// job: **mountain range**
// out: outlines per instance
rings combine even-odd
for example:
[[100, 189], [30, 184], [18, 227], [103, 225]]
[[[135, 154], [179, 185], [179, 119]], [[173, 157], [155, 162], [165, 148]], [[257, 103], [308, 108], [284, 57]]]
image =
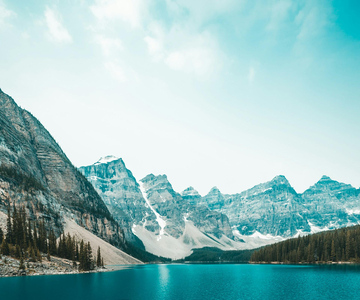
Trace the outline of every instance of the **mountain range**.
[[141, 263], [132, 254], [141, 259], [158, 260], [160, 256], [173, 259], [181, 259], [191, 254], [193, 249], [209, 247], [225, 250], [251, 249], [293, 237], [360, 223], [360, 190], [325, 176], [304, 192], [298, 194], [285, 177], [280, 175], [265, 183], [259, 184], [248, 190], [235, 194], [223, 194], [217, 187], [213, 187], [207, 195], [201, 196], [192, 186], [179, 193], [174, 190], [166, 175], [149, 174], [139, 181], [135, 178], [122, 159], [112, 156], [103, 157], [94, 164], [77, 169], [70, 161], [52, 136], [31, 113], [19, 107], [12, 98], [0, 90], [0, 225], [5, 231], [6, 213], [8, 207], [14, 204], [24, 206], [30, 218], [44, 220], [45, 226], [54, 230], [58, 237], [64, 230], [106, 248], [104, 257], [106, 263]]
[[[46, 227], [54, 230], [57, 236], [63, 231], [67, 231], [78, 236], [83, 235], [86, 231], [88, 240], [98, 241], [99, 238], [123, 250], [127, 248], [124, 231], [115, 220], [101, 198], [86, 178], [72, 164], [54, 139], [38, 120], [29, 112], [19, 107], [12, 98], [0, 90], [0, 225], [6, 230], [4, 224], [8, 207], [13, 205], [24, 206], [28, 215], [32, 219], [43, 219]], [[116, 250], [114, 254], [120, 262], [129, 263], [137, 261], [121, 251]], [[111, 257], [105, 257], [106, 262], [112, 261]]]
[[125, 224], [122, 220], [126, 219], [127, 233], [137, 236], [143, 243], [148, 252], [175, 259], [191, 254], [192, 249], [204, 247], [216, 247], [223, 250], [250, 249], [297, 236], [353, 225], [360, 223], [360, 191], [350, 185], [341, 183], [324, 176], [302, 194], [297, 193], [284, 176], [280, 175], [265, 183], [260, 184], [240, 193], [231, 195], [221, 193], [217, 187], [213, 187], [206, 196], [202, 196], [192, 187], [187, 188], [180, 194], [174, 191], [166, 175], [149, 175], [137, 181], [122, 159], [108, 155], [92, 165], [79, 168], [93, 185], [117, 220]]

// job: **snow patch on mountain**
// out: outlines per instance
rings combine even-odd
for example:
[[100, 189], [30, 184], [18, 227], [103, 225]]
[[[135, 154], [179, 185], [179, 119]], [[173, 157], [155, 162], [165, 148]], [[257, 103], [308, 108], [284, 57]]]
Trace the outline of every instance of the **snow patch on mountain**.
[[346, 209], [346, 213], [349, 215], [353, 215], [354, 214], [359, 215], [360, 213], [360, 209]]
[[159, 234], [157, 238], [157, 241], [161, 240], [162, 236], [164, 236], [166, 224], [166, 220], [157, 212], [151, 204], [147, 197], [147, 195], [142, 182], [140, 182], [140, 190], [144, 198], [146, 203], [148, 206], [152, 211], [155, 214], [157, 223], [159, 224], [160, 230]]
[[270, 234], [268, 234], [264, 235], [257, 231], [250, 235], [244, 235], [239, 232], [239, 230], [235, 229], [233, 231], [234, 236], [244, 241], [244, 242], [240, 244], [242, 246], [238, 248], [239, 250], [252, 249], [279, 242], [284, 241], [286, 238], [279, 236], [274, 236]]
[[325, 226], [326, 227], [320, 228], [322, 227], [317, 226], [309, 221], [308, 220], [309, 227], [310, 225], [311, 234], [316, 233], [323, 231], [329, 230], [329, 228]]
[[110, 156], [106, 156], [99, 159], [94, 165], [104, 164], [117, 160], [121, 159], [112, 155], [108, 155]]
[[191, 249], [207, 247], [216, 247], [223, 250], [234, 250], [243, 248], [243, 243], [232, 240], [224, 235], [219, 239], [210, 234], [205, 234], [195, 227], [192, 221], [186, 220], [183, 234], [178, 238], [165, 234], [160, 240], [154, 232], [150, 232], [141, 226], [133, 225], [133, 232], [137, 237], [141, 239], [145, 246], [145, 250], [156, 255], [174, 259], [181, 259], [189, 255], [193, 252]]

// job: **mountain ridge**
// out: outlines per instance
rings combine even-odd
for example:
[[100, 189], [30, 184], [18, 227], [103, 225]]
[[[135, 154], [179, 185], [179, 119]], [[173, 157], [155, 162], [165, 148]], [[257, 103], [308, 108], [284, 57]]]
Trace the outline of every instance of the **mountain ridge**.
[[91, 233], [122, 249], [126, 249], [126, 243], [123, 231], [115, 221], [103, 201], [89, 182], [72, 164], [55, 140], [38, 119], [29, 112], [19, 107], [11, 96], [0, 91], [0, 210], [6, 212], [8, 206], [14, 204], [24, 206], [30, 217], [34, 219], [40, 218], [45, 220], [45, 226], [54, 230], [57, 236], [64, 230], [67, 218], [71, 219]]
[[[258, 184], [247, 190], [234, 194], [223, 194], [215, 185], [206, 195], [202, 196], [192, 187], [187, 188], [179, 194], [174, 191], [166, 175], [155, 175], [151, 173], [139, 181], [151, 183], [151, 187], [147, 190], [150, 203], [161, 217], [168, 214], [170, 208], [166, 208], [167, 201], [185, 201], [190, 205], [193, 212], [205, 209], [220, 213], [228, 218], [232, 233], [227, 236], [234, 240], [244, 241], [252, 248], [265, 244], [296, 236], [309, 234], [315, 232], [360, 223], [360, 204], [359, 191], [350, 185], [333, 180], [328, 176], [324, 175], [315, 183], [302, 193], [297, 193], [288, 180], [284, 175], [278, 175], [266, 182]], [[165, 225], [174, 237], [179, 238], [184, 230], [184, 224], [180, 217], [173, 215], [172, 219], [178, 219], [175, 228], [172, 223]], [[160, 233], [160, 227], [154, 216], [152, 227], [153, 232]], [[238, 245], [240, 249], [247, 248], [244, 244]], [[145, 226], [149, 226], [149, 222]]]

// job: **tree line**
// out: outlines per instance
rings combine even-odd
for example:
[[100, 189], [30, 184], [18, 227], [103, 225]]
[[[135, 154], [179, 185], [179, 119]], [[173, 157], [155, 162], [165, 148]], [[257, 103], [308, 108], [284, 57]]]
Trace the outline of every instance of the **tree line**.
[[273, 262], [296, 263], [311, 263], [346, 262], [351, 262], [360, 263], [360, 225], [355, 226], [328, 231], [291, 239], [261, 248], [253, 253], [250, 260], [252, 262], [264, 262], [268, 263]]
[[31, 262], [41, 262], [46, 253], [47, 260], [51, 260], [51, 256], [54, 256], [67, 259], [72, 260], [74, 266], [78, 266], [80, 271], [85, 271], [92, 270], [96, 267], [103, 267], [104, 263], [101, 254], [100, 246], [98, 247], [96, 257], [93, 257], [91, 246], [89, 242], [79, 241], [68, 233], [62, 233], [57, 240], [53, 229], [47, 230], [43, 219], [34, 221], [27, 217], [25, 209], [23, 206], [18, 209], [14, 204], [12, 208], [8, 207], [7, 221], [6, 226], [6, 235], [0, 227], [0, 241], [2, 241], [0, 247], [0, 254], [7, 255], [15, 258], [20, 259], [20, 267], [24, 268], [23, 260], [27, 260]]

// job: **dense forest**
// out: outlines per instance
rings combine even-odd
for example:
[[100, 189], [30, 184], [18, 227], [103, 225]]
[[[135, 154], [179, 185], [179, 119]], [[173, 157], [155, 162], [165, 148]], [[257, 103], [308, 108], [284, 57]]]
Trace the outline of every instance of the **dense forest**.
[[295, 238], [261, 248], [253, 253], [250, 260], [252, 262], [264, 262], [268, 263], [272, 262], [295, 263], [311, 263], [348, 262], [360, 263], [360, 225], [329, 231], [319, 233], [302, 237]]
[[206, 247], [198, 249], [194, 249], [192, 254], [182, 259], [175, 262], [199, 263], [197, 262], [208, 263], [248, 263], [252, 254], [254, 250], [242, 250], [224, 251], [220, 249], [211, 247]]
[[12, 210], [8, 207], [8, 215], [6, 229], [6, 235], [0, 227], [0, 241], [2, 241], [0, 247], [0, 254], [7, 255], [15, 258], [20, 259], [20, 268], [25, 269], [24, 260], [33, 261], [42, 261], [43, 257], [42, 253], [46, 255], [47, 259], [51, 261], [51, 255], [67, 259], [72, 260], [74, 267], [78, 267], [80, 271], [87, 271], [104, 265], [99, 246], [96, 257], [93, 257], [92, 251], [90, 243], [86, 243], [82, 240], [78, 242], [73, 235], [62, 233], [58, 240], [53, 231], [47, 231], [43, 220], [38, 220], [32, 221], [27, 217], [24, 206], [19, 208], [14, 205]]

